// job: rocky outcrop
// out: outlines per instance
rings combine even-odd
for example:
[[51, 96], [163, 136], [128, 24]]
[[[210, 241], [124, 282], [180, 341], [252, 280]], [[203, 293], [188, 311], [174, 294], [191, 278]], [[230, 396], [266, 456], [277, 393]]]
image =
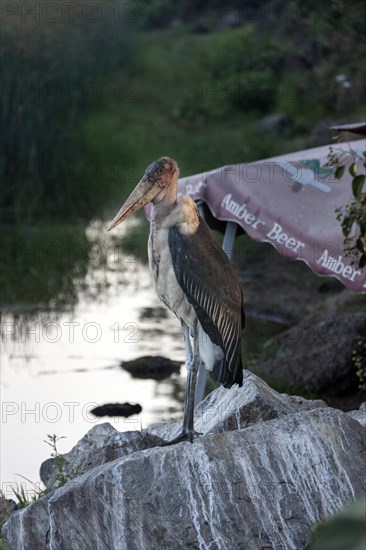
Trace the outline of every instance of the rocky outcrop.
[[[62, 469], [62, 475], [67, 479], [71, 479], [84, 473], [89, 470], [106, 463], [142, 450], [160, 445], [164, 440], [146, 431], [142, 432], [137, 431], [125, 432], [119, 432], [108, 423], [104, 423], [93, 427], [78, 443], [70, 452], [63, 455], [65, 459], [65, 463]], [[51, 491], [57, 488], [57, 469], [55, 466], [55, 459], [51, 458], [42, 463], [40, 470], [40, 477], [47, 490]]]
[[362, 426], [366, 427], [366, 402], [362, 403], [359, 409], [360, 410], [356, 410], [348, 412], [347, 414], [351, 417], [359, 422]]
[[[302, 398], [277, 393], [258, 377], [246, 371], [244, 376], [243, 387], [234, 386], [229, 393], [223, 386], [213, 392], [202, 402], [197, 407], [195, 413], [195, 430], [204, 435], [240, 429], [261, 422], [305, 410], [327, 406], [325, 402], [320, 400], [306, 400]], [[75, 472], [80, 475], [95, 467], [141, 450], [158, 446], [178, 435], [181, 429], [181, 421], [153, 426], [144, 431], [128, 432], [119, 432], [108, 423], [97, 425], [90, 430], [69, 453], [63, 455], [66, 461], [62, 473], [67, 478], [75, 477]], [[51, 458], [42, 463], [40, 470], [40, 476], [48, 491], [57, 488], [55, 466], [55, 461]]]
[[279, 114], [274, 114], [266, 116], [262, 118], [253, 124], [253, 128], [259, 131], [267, 133], [268, 132], [279, 134], [289, 135], [292, 133], [294, 124], [292, 118], [288, 115], [284, 113]]
[[192, 443], [182, 443], [169, 447], [156, 446], [164, 439], [174, 437], [178, 427], [175, 423], [168, 426], [153, 427], [145, 432], [119, 433], [107, 424], [93, 428], [66, 457], [71, 467], [78, 468], [80, 475], [25, 509], [15, 512], [4, 527], [5, 536], [10, 548], [19, 549], [78, 550], [101, 549], [126, 550], [187, 548], [219, 550], [226, 549], [306, 549], [312, 529], [317, 522], [365, 493], [365, 482], [363, 457], [366, 450], [366, 429], [348, 414], [328, 407], [321, 401], [309, 401], [278, 394], [252, 374], [246, 373], [243, 388], [216, 390], [197, 410], [196, 429], [205, 433]]
[[305, 321], [287, 330], [275, 339], [277, 347], [276, 356], [255, 366], [255, 373], [278, 387], [285, 387], [293, 391], [321, 394], [330, 398], [344, 395], [348, 392], [357, 393], [359, 382], [352, 356], [358, 345], [358, 340], [366, 336], [366, 313], [359, 313], [336, 316], [316, 323], [313, 318]]
[[139, 414], [142, 410], [142, 406], [138, 404], [122, 403], [107, 403], [94, 408], [90, 411], [94, 416], [101, 417], [107, 416], [112, 417], [119, 417], [119, 416], [127, 418], [128, 417]]
[[[323, 400], [307, 400], [299, 397], [280, 394], [271, 388], [258, 377], [246, 371], [242, 388], [235, 386], [229, 391], [222, 386], [212, 393], [202, 402], [198, 405], [195, 411], [195, 430], [204, 435], [241, 429], [255, 424], [298, 412], [327, 406]], [[167, 425], [159, 425], [148, 428], [147, 432], [167, 440], [180, 434], [181, 422], [178, 421]]]
[[[11, 499], [7, 499], [4, 494], [0, 491], [0, 529], [3, 525], [9, 518], [14, 511], [18, 509], [18, 507], [15, 501]], [[0, 549], [1, 547], [1, 540], [0, 542]]]
[[133, 360], [121, 362], [121, 367], [125, 370], [130, 373], [132, 377], [139, 378], [149, 378], [157, 380], [162, 380], [169, 377], [175, 373], [179, 373], [183, 362], [178, 361], [174, 361], [168, 358], [161, 356], [153, 356], [149, 355], [137, 358]]

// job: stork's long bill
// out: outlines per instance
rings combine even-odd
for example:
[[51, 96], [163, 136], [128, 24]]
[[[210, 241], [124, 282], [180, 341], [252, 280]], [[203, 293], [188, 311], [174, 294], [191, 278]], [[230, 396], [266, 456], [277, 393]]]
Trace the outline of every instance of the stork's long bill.
[[147, 204], [154, 201], [160, 194], [164, 194], [167, 187], [172, 183], [172, 179], [177, 178], [179, 170], [176, 162], [168, 157], [164, 157], [154, 162], [147, 168], [143, 177], [129, 196], [108, 227], [108, 231], [113, 229]]

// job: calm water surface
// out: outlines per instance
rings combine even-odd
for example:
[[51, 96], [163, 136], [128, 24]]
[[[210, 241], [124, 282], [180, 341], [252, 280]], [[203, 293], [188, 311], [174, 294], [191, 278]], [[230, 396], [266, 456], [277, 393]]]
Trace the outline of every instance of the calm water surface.
[[[151, 284], [148, 269], [130, 258], [117, 264], [110, 261], [108, 270], [91, 270], [84, 289], [79, 291], [77, 304], [71, 311], [59, 312], [34, 311], [26, 315], [9, 312], [1, 312], [1, 399], [2, 403], [1, 436], [1, 487], [8, 499], [14, 496], [11, 488], [22, 483], [27, 490], [33, 491], [32, 483], [39, 483], [39, 469], [41, 462], [50, 456], [50, 449], [44, 441], [49, 433], [66, 437], [58, 442], [59, 452], [68, 452], [90, 428], [98, 423], [109, 422], [119, 431], [140, 430], [156, 423], [165, 422], [182, 417], [185, 382], [185, 368], [179, 374], [162, 381], [136, 379], [120, 368], [120, 362], [146, 355], [163, 355], [171, 359], [184, 361], [184, 348], [180, 325], [175, 316], [159, 303]], [[245, 349], [252, 353], [261, 352], [262, 343], [284, 327], [275, 323], [249, 318], [245, 335]], [[127, 401], [140, 403], [143, 409], [140, 415], [127, 419], [106, 417], [99, 420], [89, 413], [91, 409], [100, 404]]]
[[[109, 291], [103, 291], [103, 296], [92, 300], [86, 295], [80, 294], [78, 303], [73, 312], [53, 314], [41, 313], [16, 319], [14, 315], [3, 313], [1, 319], [2, 336], [1, 357], [1, 399], [2, 403], [1, 446], [1, 486], [7, 496], [12, 497], [11, 488], [16, 482], [31, 485], [15, 474], [19, 474], [37, 483], [40, 463], [50, 455], [50, 449], [44, 442], [48, 433], [67, 437], [59, 442], [59, 451], [66, 452], [95, 424], [108, 421], [119, 430], [139, 430], [155, 423], [168, 421], [180, 416], [182, 407], [178, 399], [184, 388], [185, 374], [183, 366], [180, 374], [163, 381], [134, 379], [119, 366], [121, 360], [129, 360], [146, 354], [163, 355], [184, 362], [184, 348], [179, 324], [174, 315], [161, 306], [151, 286], [148, 269], [138, 264], [127, 262], [120, 270], [108, 273]], [[96, 419], [89, 411], [98, 404], [127, 401], [140, 403], [144, 409], [140, 415], [128, 419], [118, 418]]]

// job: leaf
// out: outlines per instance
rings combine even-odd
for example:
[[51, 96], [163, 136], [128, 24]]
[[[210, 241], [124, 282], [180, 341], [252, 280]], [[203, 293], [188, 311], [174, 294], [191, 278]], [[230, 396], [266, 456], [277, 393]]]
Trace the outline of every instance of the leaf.
[[345, 166], [341, 165], [336, 167], [334, 174], [336, 179], [341, 179], [343, 175], [345, 170]]
[[365, 253], [365, 248], [364, 243], [362, 238], [358, 238], [356, 241], [356, 249], [362, 253]]
[[353, 223], [353, 219], [350, 217], [345, 217], [342, 221], [341, 225], [344, 236], [347, 237], [349, 234], [351, 230]]
[[353, 162], [349, 167], [349, 172], [352, 177], [355, 177], [357, 174], [357, 166], [356, 162]]
[[355, 198], [359, 199], [361, 194], [363, 185], [365, 181], [365, 175], [358, 175], [353, 178], [352, 185], [352, 191]]
[[364, 254], [360, 257], [358, 267], [360, 268], [364, 268], [366, 265], [366, 254]]
[[359, 221], [359, 224], [362, 236], [366, 239], [366, 219]]

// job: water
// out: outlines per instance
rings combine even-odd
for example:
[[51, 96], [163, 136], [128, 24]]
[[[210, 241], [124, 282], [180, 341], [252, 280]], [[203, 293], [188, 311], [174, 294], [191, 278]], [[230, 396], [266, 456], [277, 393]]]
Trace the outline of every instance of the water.
[[[23, 483], [29, 488], [30, 484], [15, 474], [19, 474], [37, 483], [40, 463], [49, 456], [50, 450], [44, 442], [48, 433], [67, 437], [59, 442], [59, 451], [66, 452], [95, 424], [108, 421], [119, 430], [139, 430], [155, 423], [168, 421], [181, 416], [182, 406], [178, 399], [184, 389], [185, 373], [160, 381], [134, 379], [119, 366], [121, 360], [129, 360], [146, 354], [161, 355], [184, 361], [184, 348], [179, 324], [174, 315], [162, 308], [152, 288], [147, 268], [133, 263], [124, 265], [123, 282], [115, 271], [108, 274], [109, 291], [103, 294], [103, 299], [91, 300], [81, 293], [75, 311], [55, 314], [39, 313], [16, 319], [10, 314], [2, 314], [1, 381], [2, 418], [1, 443], [1, 487], [8, 497], [13, 496], [11, 489], [16, 483]], [[144, 409], [140, 415], [128, 419], [118, 418], [96, 419], [89, 410], [100, 403], [127, 402], [139, 402]]]
[[[109, 422], [119, 431], [140, 430], [156, 423], [167, 422], [182, 417], [185, 382], [185, 370], [183, 366], [180, 373], [162, 381], [134, 379], [120, 367], [120, 362], [145, 355], [163, 355], [171, 359], [184, 361], [184, 348], [180, 325], [175, 316], [160, 304], [152, 287], [147, 267], [133, 261], [126, 261], [103, 270], [93, 269], [89, 274], [83, 289], [79, 289], [77, 305], [68, 311], [34, 311], [24, 315], [7, 312], [1, 313], [1, 395], [2, 407], [1, 438], [1, 488], [8, 498], [14, 497], [12, 488], [22, 484], [31, 494], [34, 490], [32, 483], [40, 486], [38, 473], [41, 462], [50, 456], [51, 448], [44, 442], [49, 434], [66, 437], [58, 442], [58, 451], [67, 453], [94, 424]], [[245, 349], [258, 353], [263, 342], [282, 329], [282, 325], [250, 317], [247, 322]], [[143, 409], [140, 415], [126, 419], [120, 418], [95, 418], [89, 411], [96, 406], [115, 402], [140, 403]]]

